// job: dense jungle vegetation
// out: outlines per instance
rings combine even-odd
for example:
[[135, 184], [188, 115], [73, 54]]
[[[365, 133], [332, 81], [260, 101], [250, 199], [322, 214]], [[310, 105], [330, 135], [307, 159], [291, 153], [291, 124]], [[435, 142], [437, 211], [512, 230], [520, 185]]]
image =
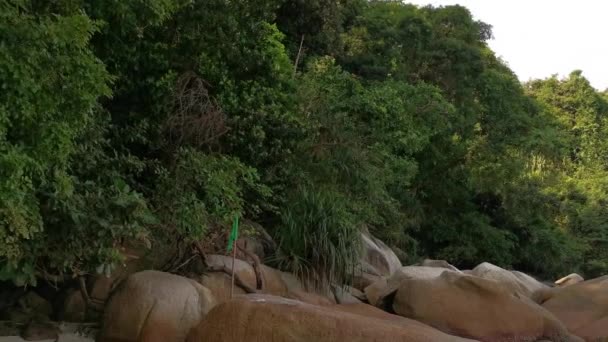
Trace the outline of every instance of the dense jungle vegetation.
[[310, 270], [344, 279], [357, 255], [360, 229], [365, 227], [400, 253], [406, 263], [425, 256], [445, 259], [465, 269], [485, 260], [547, 278], [575, 271], [590, 277], [608, 272], [608, 94], [594, 89], [579, 70], [564, 78], [552, 77], [523, 84], [486, 43], [492, 38], [491, 25], [473, 19], [466, 7], [419, 7], [398, 1], [360, 0], [56, 0], [0, 0], [0, 279], [26, 285], [56, 274], [77, 275], [108, 269], [121, 259], [117, 249], [123, 241], [139, 241], [153, 250], [176, 241], [185, 244], [202, 239], [214, 228], [228, 229], [235, 214], [262, 225], [280, 245], [274, 261], [287, 271]]

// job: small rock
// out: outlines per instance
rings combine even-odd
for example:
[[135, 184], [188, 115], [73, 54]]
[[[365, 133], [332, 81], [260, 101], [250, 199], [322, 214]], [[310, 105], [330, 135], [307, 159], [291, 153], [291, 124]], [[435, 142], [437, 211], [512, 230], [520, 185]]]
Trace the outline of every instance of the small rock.
[[365, 302], [367, 299], [366, 294], [362, 291], [353, 287], [350, 287], [350, 291], [351, 295], [363, 302]]
[[360, 304], [363, 302], [360, 300], [352, 294], [352, 288], [349, 287], [345, 288], [334, 286], [333, 291], [335, 298], [337, 304]]
[[574, 273], [571, 274], [560, 279], [556, 281], [555, 280], [555, 285], [559, 287], [564, 287], [579, 283], [584, 281], [584, 278], [578, 274]]
[[58, 338], [59, 330], [54, 324], [46, 322], [41, 322], [33, 321], [28, 324], [22, 332], [21, 336], [24, 340], [31, 341], [50, 340], [54, 340]]

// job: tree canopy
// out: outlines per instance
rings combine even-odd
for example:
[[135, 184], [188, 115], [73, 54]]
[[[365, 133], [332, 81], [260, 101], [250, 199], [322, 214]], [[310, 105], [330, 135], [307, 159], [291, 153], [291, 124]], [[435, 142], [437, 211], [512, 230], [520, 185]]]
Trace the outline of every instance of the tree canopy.
[[555, 76], [523, 84], [486, 43], [492, 38], [491, 25], [475, 20], [464, 6], [422, 7], [390, 0], [259, 0], [229, 1], [147, 0], [98, 2], [89, 0], [2, 0], [0, 8], [0, 278], [23, 285], [56, 275], [79, 275], [110, 270], [122, 260], [119, 251], [122, 241], [136, 241], [152, 249], [198, 241], [239, 215], [263, 225], [280, 245], [275, 260], [281, 268], [331, 281], [347, 281], [359, 248], [360, 230], [365, 227], [399, 251], [406, 262], [423, 257], [444, 258], [463, 268], [485, 261], [547, 277], [578, 271], [588, 277], [608, 273], [608, 95], [593, 88], [579, 70], [562, 79]]

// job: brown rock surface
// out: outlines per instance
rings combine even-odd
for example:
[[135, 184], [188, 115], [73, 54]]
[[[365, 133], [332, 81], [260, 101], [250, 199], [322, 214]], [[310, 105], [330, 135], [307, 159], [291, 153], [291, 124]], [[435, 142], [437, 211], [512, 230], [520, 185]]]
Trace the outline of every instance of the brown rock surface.
[[[263, 277], [264, 287], [264, 293], [276, 295], [286, 295], [288, 291], [287, 285], [281, 272], [265, 265], [261, 265], [261, 272]], [[256, 289], [257, 279], [255, 271], [252, 265], [245, 261], [236, 258], [234, 265], [235, 270], [234, 271], [245, 284], [253, 289]], [[215, 268], [225, 267], [230, 270], [232, 269], [232, 257], [221, 255], [207, 255], [207, 261], [208, 265]]]
[[483, 341], [533, 341], [544, 338], [566, 341], [569, 335], [563, 325], [550, 313], [526, 297], [520, 298], [510, 293], [502, 286], [494, 281], [454, 272], [445, 272], [435, 279], [408, 279], [401, 282], [399, 288], [394, 295], [393, 309], [398, 314], [424, 323], [450, 334], [477, 339]]
[[608, 276], [602, 277], [582, 282], [562, 288], [554, 289], [544, 298], [543, 307], [552, 313], [563, 322], [570, 332], [585, 339], [587, 341], [599, 341], [608, 340]]
[[[223, 272], [211, 272], [203, 275], [198, 278], [198, 279], [201, 284], [205, 287], [209, 289], [214, 295], [218, 303], [224, 302], [230, 300], [231, 288], [231, 276]], [[244, 290], [237, 286], [234, 286], [234, 295], [242, 295], [247, 293]]]
[[[335, 298], [333, 293], [329, 288], [325, 291], [311, 289], [307, 291], [300, 280], [292, 274], [283, 272], [262, 264], [260, 268], [263, 279], [263, 290], [256, 290], [262, 294], [266, 294], [296, 299], [309, 303], [323, 305], [335, 304]], [[230, 287], [231, 285], [230, 276], [223, 272], [213, 272], [201, 276], [197, 280], [202, 284], [209, 288], [216, 296], [219, 302], [222, 302], [230, 299]], [[256, 289], [257, 281], [256, 275], [252, 265], [242, 260], [235, 260], [235, 273], [250, 289]], [[208, 255], [207, 262], [212, 268], [232, 268], [232, 258], [227, 256], [219, 255]], [[235, 295], [246, 293], [242, 289], [235, 285]]]
[[496, 281], [512, 293], [528, 297], [531, 297], [534, 292], [547, 287], [547, 286], [539, 282], [535, 279], [523, 273], [514, 271], [510, 271], [489, 263], [484, 262], [473, 269], [471, 274], [482, 278]]
[[121, 285], [110, 299], [104, 313], [104, 320], [100, 338], [100, 342], [183, 342], [192, 327], [197, 325], [206, 314], [216, 303], [215, 299], [209, 290], [193, 280], [175, 275], [156, 271], [143, 271], [132, 275]]
[[391, 275], [402, 266], [401, 262], [394, 252], [380, 240], [376, 238], [365, 229], [361, 234], [363, 245], [363, 253], [361, 262], [364, 268], [364, 272], [379, 276], [389, 276]]
[[353, 286], [359, 290], [363, 291], [366, 287], [383, 278], [389, 277], [399, 269], [402, 265], [399, 259], [393, 250], [386, 245], [380, 240], [376, 238], [365, 229], [361, 233], [362, 244], [363, 246], [362, 255], [358, 267], [353, 276]]
[[438, 277], [445, 272], [453, 272], [460, 273], [460, 271], [453, 271], [448, 269], [435, 267], [423, 266], [407, 266], [399, 268], [389, 279], [380, 279], [364, 289], [365, 293], [370, 304], [375, 306], [384, 307], [383, 298], [398, 289], [401, 281], [409, 279], [433, 279]]
[[235, 341], [260, 342], [330, 342], [338, 341], [361, 342], [444, 342], [462, 342], [470, 340], [448, 335], [420, 323], [394, 316], [371, 307], [360, 304], [351, 305], [339, 305], [331, 307], [320, 307], [282, 298], [270, 296], [249, 295], [220, 305], [212, 310], [199, 326], [192, 331], [186, 342], [231, 342]]

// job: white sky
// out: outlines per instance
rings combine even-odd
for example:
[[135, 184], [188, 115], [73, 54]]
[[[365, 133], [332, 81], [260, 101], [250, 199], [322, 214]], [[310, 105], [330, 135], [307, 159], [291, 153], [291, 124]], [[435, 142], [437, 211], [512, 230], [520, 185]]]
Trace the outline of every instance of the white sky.
[[421, 5], [431, 4], [435, 6], [459, 4], [469, 9], [475, 18], [493, 26], [494, 40], [489, 42], [490, 47], [502, 58], [519, 77], [522, 82], [534, 78], [545, 78], [555, 74], [564, 76], [577, 69], [582, 70], [585, 77], [589, 79], [593, 86], [601, 90], [608, 88], [608, 1], [604, 0], [434, 0], [405, 0], [405, 2]]

